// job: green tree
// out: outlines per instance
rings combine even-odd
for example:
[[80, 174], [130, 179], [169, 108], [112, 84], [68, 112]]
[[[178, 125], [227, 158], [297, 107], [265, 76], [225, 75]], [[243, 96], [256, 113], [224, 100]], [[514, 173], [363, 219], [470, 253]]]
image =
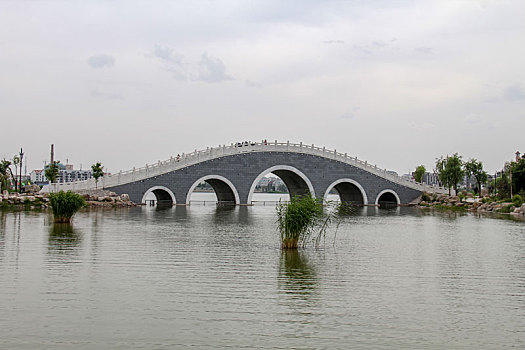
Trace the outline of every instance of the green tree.
[[454, 188], [456, 196], [458, 192], [457, 187], [463, 178], [465, 173], [463, 169], [462, 164], [461, 156], [456, 153], [451, 156], [447, 156], [446, 158], [441, 157], [436, 160], [436, 169], [438, 176], [439, 180], [443, 186], [448, 187], [449, 191], [449, 196], [451, 193], [451, 189]]
[[59, 173], [59, 166], [58, 168], [59, 161], [54, 161], [52, 164], [51, 162], [47, 168], [46, 168], [44, 173], [46, 178], [47, 178], [50, 183], [55, 183], [58, 177]]
[[488, 178], [486, 171], [483, 170], [483, 166], [482, 162], [478, 161], [475, 159], [470, 159], [469, 161], [464, 164], [464, 168], [465, 172], [469, 177], [472, 176], [476, 179], [477, 187], [477, 193], [480, 194], [481, 192], [481, 185], [486, 183]]
[[421, 165], [417, 167], [416, 168], [414, 175], [415, 181], [421, 183], [423, 179], [423, 175], [425, 174], [426, 170], [426, 168], [422, 165]]
[[10, 167], [11, 165], [11, 161], [4, 159], [0, 162], [0, 190], [6, 190], [10, 188], [10, 180], [15, 178]]
[[94, 177], [95, 179], [96, 185], [96, 189], [98, 186], [98, 179], [103, 176], [104, 176], [103, 167], [101, 163], [99, 161], [91, 166], [93, 179]]
[[525, 190], [525, 159], [521, 158], [518, 162], [513, 162], [511, 166], [512, 166], [512, 176], [513, 192], [516, 193], [520, 192]]

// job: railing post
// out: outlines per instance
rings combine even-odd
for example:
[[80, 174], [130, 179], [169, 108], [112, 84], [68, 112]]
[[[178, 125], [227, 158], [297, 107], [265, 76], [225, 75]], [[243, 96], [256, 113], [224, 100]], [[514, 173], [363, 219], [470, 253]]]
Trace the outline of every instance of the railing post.
[[289, 143], [291, 142], [287, 141], [287, 151], [289, 151]]
[[334, 160], [336, 160], [337, 156], [337, 152], [334, 148]]
[[344, 154], [345, 160], [345, 162], [348, 158], [348, 157], [347, 153]]
[[148, 164], [145, 165], [146, 171], [146, 175], [148, 175]]
[[323, 151], [322, 149], [323, 155], [324, 157], [325, 155], [325, 146], [323, 146]]
[[300, 142], [300, 151], [302, 151], [302, 142]]

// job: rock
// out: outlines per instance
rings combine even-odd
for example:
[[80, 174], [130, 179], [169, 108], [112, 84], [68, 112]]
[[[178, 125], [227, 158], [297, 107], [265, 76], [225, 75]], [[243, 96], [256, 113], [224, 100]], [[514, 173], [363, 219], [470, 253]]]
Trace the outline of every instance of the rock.
[[5, 197], [9, 196], [9, 192], [7, 190], [3, 190], [2, 193], [3, 196]]
[[120, 196], [122, 201], [130, 201], [129, 195], [127, 194], [123, 194]]
[[97, 201], [99, 202], [103, 202], [105, 198], [106, 197], [101, 196], [99, 197], [97, 197]]
[[26, 195], [25, 200], [31, 202], [33, 202], [37, 199], [33, 196], [27, 196]]
[[109, 195], [111, 197], [115, 197], [118, 195], [114, 192], [110, 192]]
[[24, 192], [27, 193], [36, 193], [40, 191], [40, 187], [39, 186], [35, 184], [30, 184], [32, 185], [28, 185], [24, 186]]

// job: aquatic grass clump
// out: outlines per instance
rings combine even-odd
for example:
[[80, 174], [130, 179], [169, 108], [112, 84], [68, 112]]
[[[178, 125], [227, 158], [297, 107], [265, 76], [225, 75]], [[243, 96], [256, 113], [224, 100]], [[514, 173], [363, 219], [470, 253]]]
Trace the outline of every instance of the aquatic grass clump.
[[50, 203], [54, 216], [54, 223], [69, 223], [73, 215], [80, 209], [86, 206], [86, 202], [82, 196], [76, 193], [69, 191], [65, 192], [61, 190], [60, 192], [52, 193], [49, 196]]
[[[323, 202], [309, 195], [303, 196], [292, 197], [289, 203], [279, 203], [277, 206], [278, 224], [278, 228], [281, 234], [282, 249], [297, 249], [299, 242], [305, 242], [311, 236], [315, 229], [323, 220], [324, 217]], [[326, 225], [322, 225], [321, 230], [319, 231], [318, 240], [325, 230]]]

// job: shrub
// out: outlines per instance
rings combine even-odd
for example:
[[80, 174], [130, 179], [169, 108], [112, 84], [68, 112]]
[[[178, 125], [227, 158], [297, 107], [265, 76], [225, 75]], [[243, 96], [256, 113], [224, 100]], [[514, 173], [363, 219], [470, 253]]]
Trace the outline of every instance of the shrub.
[[424, 193], [423, 193], [421, 197], [422, 201], [428, 202], [432, 200], [431, 199], [429, 195], [430, 194]]
[[516, 207], [520, 207], [523, 203], [522, 197], [519, 195], [517, 194], [512, 197], [512, 201]]
[[51, 193], [49, 196], [50, 203], [54, 216], [54, 223], [69, 223], [72, 217], [79, 209], [83, 208], [86, 204], [85, 199], [80, 195], [69, 191], [67, 192], [62, 191], [55, 193]]

